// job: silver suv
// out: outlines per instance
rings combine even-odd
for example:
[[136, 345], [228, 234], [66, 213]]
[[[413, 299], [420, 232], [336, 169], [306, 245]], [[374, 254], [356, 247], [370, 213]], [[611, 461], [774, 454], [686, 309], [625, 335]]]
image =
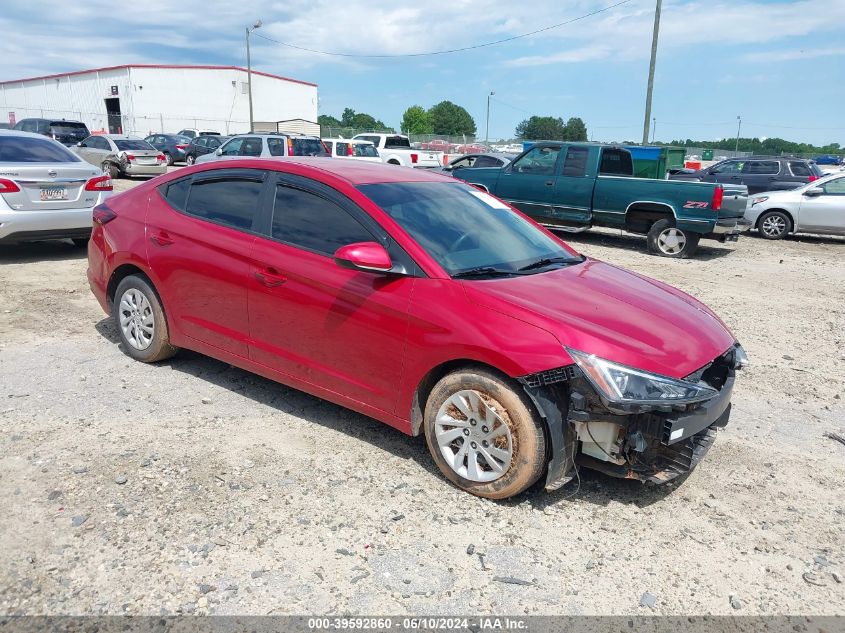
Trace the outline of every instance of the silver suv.
[[197, 164], [223, 159], [254, 157], [269, 158], [287, 156], [318, 156], [325, 157], [330, 155], [320, 138], [313, 136], [298, 134], [291, 134], [271, 133], [267, 134], [244, 134], [234, 136], [214, 152], [201, 156], [196, 159]]

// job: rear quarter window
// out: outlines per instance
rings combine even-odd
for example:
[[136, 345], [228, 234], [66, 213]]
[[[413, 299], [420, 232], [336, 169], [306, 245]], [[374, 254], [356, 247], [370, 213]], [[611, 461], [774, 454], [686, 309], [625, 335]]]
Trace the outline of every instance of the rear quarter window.
[[179, 210], [184, 211], [187, 198], [191, 183], [191, 179], [187, 178], [169, 183], [158, 189], [171, 206]]
[[295, 138], [293, 140], [293, 155], [298, 156], [326, 156], [328, 155], [320, 139]]

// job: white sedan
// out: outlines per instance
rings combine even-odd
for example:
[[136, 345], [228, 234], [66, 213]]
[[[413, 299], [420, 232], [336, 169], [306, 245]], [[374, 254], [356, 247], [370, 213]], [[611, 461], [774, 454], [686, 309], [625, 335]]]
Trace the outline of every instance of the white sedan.
[[790, 233], [806, 233], [840, 235], [845, 235], [845, 173], [839, 172], [821, 178], [791, 190], [764, 192], [749, 197], [745, 216], [765, 239], [780, 239]]

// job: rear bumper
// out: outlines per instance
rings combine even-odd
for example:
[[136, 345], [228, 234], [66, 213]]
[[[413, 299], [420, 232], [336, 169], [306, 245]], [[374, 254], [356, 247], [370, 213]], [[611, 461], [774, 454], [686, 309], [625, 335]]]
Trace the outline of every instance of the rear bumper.
[[143, 175], [154, 176], [167, 173], [167, 164], [155, 165], [141, 165], [128, 163], [124, 169], [124, 174], [131, 176], [138, 176]]
[[751, 223], [742, 216], [737, 218], [730, 218], [717, 220], [711, 233], [704, 236], [707, 238], [716, 239], [722, 242], [729, 241], [736, 241], [741, 233], [747, 231], [751, 228]]
[[92, 222], [92, 206], [78, 209], [67, 209], [51, 211], [22, 211], [0, 210], [0, 242], [8, 243], [52, 239], [75, 238], [87, 237], [91, 234]]

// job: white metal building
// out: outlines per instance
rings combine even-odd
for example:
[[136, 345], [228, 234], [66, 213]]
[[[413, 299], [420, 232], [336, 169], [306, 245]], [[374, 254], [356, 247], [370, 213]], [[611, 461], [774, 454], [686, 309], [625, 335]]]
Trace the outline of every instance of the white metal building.
[[[0, 82], [0, 120], [19, 121], [25, 118], [37, 117], [81, 120], [93, 131], [145, 135], [155, 132], [176, 132], [184, 128], [212, 129], [223, 134], [249, 131], [249, 112], [246, 68], [230, 66], [123, 65], [54, 75]], [[318, 103], [316, 84], [252, 70], [252, 83], [254, 122], [272, 122], [294, 119], [316, 122]]]

